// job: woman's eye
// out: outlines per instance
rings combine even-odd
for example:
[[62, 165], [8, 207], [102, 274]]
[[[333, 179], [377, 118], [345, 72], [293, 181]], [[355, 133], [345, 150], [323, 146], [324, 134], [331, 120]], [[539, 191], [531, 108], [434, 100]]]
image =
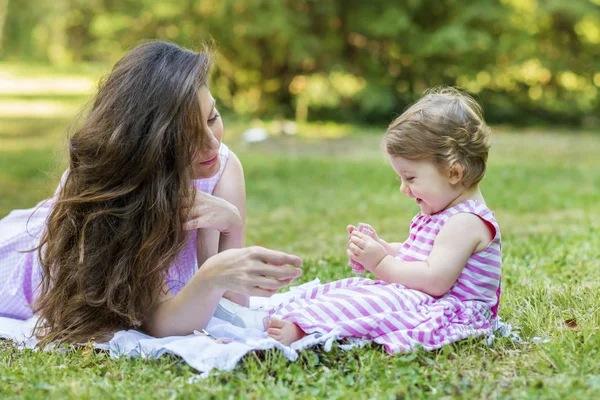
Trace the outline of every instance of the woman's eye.
[[220, 115], [215, 113], [215, 115], [213, 117], [209, 118], [207, 122], [209, 123], [213, 123], [214, 122], [218, 119]]

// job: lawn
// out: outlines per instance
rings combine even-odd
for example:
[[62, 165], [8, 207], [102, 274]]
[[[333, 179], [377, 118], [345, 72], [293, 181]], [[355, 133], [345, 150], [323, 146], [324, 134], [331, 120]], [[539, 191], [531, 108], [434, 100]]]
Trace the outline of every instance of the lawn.
[[[213, 373], [207, 380], [189, 380], [197, 373], [176, 357], [164, 357], [158, 360], [110, 359], [106, 353], [80, 349], [65, 353], [45, 353], [18, 350], [9, 342], [0, 342], [0, 397], [47, 398], [313, 398], [600, 398], [600, 201], [600, 136], [592, 133], [513, 129], [499, 127], [493, 138], [488, 172], [481, 188], [502, 229], [504, 273], [500, 317], [518, 329], [522, 343], [496, 338], [490, 346], [480, 340], [468, 340], [435, 352], [419, 352], [391, 356], [376, 345], [344, 352], [336, 347], [329, 353], [318, 348], [303, 352], [298, 362], [290, 363], [275, 350], [248, 355], [233, 372]], [[352, 135], [321, 141], [299, 137], [280, 137], [250, 146], [237, 140], [243, 125], [238, 123], [229, 130], [228, 144], [239, 156], [245, 168], [248, 202], [248, 245], [256, 244], [295, 253], [304, 258], [304, 275], [299, 283], [319, 277], [323, 282], [351, 275], [345, 255], [346, 224], [362, 221], [372, 224], [383, 238], [404, 241], [411, 217], [418, 211], [414, 203], [398, 194], [398, 181], [380, 153], [379, 134], [359, 134], [361, 127], [344, 127]], [[0, 218], [14, 208], [27, 208], [52, 193], [66, 161], [63, 151], [67, 118], [5, 116], [0, 119]], [[314, 134], [332, 127], [312, 125], [304, 129]]]

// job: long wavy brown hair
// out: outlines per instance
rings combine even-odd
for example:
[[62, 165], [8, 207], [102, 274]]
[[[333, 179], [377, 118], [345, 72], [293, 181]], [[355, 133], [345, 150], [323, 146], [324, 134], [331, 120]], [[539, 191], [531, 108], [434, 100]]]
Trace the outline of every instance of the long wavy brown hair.
[[142, 327], [164, 288], [164, 275], [184, 244], [183, 219], [182, 211], [193, 194], [191, 164], [194, 151], [202, 146], [205, 129], [198, 93], [199, 89], [207, 84], [212, 54], [207, 46], [199, 53], [183, 49], [174, 44], [156, 41], [140, 45], [127, 53], [101, 82], [89, 112], [70, 137], [69, 170], [50, 215], [38, 250], [43, 273], [39, 296], [33, 308], [41, 317], [35, 331], [41, 346], [54, 342], [78, 343], [92, 339], [105, 340], [117, 330]]

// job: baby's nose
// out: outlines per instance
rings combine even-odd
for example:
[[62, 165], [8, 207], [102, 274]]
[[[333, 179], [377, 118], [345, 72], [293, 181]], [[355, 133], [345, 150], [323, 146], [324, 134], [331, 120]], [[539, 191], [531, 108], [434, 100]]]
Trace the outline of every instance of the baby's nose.
[[402, 184], [400, 186], [400, 190], [401, 194], [406, 195], [408, 195], [409, 190], [407, 186], [406, 186], [403, 181]]

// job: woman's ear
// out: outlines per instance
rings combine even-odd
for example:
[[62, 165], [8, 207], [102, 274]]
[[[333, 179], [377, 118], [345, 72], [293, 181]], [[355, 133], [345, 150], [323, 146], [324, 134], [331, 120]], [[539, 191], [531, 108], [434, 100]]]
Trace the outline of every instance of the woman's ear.
[[463, 167], [460, 163], [456, 162], [452, 164], [448, 170], [448, 176], [450, 184], [455, 185], [461, 182], [463, 177]]

